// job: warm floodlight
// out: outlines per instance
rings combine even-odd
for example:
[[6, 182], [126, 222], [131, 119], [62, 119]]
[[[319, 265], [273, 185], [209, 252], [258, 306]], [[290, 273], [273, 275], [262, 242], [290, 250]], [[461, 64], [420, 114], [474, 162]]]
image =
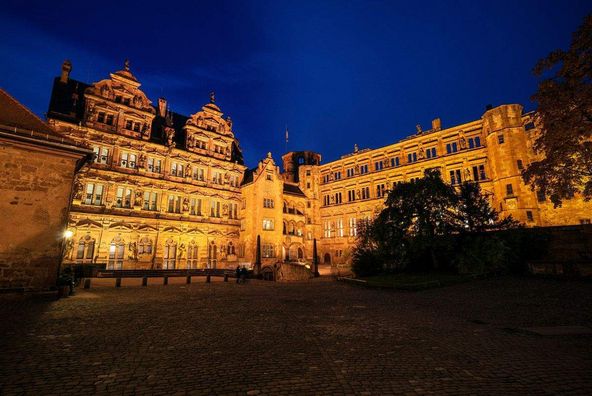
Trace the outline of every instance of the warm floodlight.
[[64, 238], [68, 239], [72, 237], [73, 236], [73, 232], [70, 230], [66, 230], [63, 235], [64, 237]]

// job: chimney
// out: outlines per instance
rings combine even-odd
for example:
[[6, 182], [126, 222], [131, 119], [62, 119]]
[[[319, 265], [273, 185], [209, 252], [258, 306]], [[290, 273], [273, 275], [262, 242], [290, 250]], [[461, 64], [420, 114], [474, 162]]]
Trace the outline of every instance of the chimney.
[[436, 118], [432, 120], [432, 131], [437, 131], [441, 130], [441, 120], [440, 118]]
[[70, 61], [71, 60], [65, 60], [62, 65], [62, 69], [60, 78], [60, 82], [63, 83], [67, 83], [69, 79], [69, 75], [72, 69], [72, 65]]
[[158, 101], [158, 112], [159, 116], [165, 118], [167, 114], [167, 102], [165, 98], [159, 98]]

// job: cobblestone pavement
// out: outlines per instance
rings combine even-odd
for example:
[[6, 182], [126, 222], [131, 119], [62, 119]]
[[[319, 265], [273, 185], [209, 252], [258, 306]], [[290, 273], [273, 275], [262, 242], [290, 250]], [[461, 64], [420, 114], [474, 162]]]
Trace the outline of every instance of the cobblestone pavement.
[[93, 289], [59, 301], [45, 301], [13, 296], [0, 296], [0, 394], [235, 394], [239, 395], [288, 394], [355, 394], [360, 395], [411, 394], [592, 394], [592, 336], [539, 337], [514, 330], [520, 326], [569, 325], [592, 325], [592, 283], [505, 279], [487, 280], [415, 293], [373, 290], [320, 279], [311, 282], [284, 284], [253, 281], [246, 285], [224, 283]]

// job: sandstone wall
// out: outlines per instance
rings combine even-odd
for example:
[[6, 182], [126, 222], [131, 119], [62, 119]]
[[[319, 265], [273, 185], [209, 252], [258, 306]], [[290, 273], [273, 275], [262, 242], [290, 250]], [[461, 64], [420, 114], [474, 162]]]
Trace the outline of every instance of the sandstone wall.
[[54, 284], [61, 251], [61, 239], [64, 231], [69, 198], [77, 157], [47, 150], [38, 149], [34, 146], [4, 141], [0, 142], [0, 287], [23, 287], [35, 289], [45, 288]]

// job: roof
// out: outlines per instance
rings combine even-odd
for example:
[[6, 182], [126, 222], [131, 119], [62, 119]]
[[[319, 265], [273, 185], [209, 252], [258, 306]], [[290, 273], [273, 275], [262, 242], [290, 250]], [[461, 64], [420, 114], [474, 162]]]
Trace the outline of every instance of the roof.
[[77, 144], [58, 133], [25, 106], [5, 91], [0, 88], [0, 124], [4, 130], [20, 136], [25, 136], [29, 139], [44, 141], [50, 141], [73, 146]]
[[283, 188], [283, 192], [289, 194], [305, 197], [305, 195], [302, 191], [297, 185], [289, 184], [284, 182]]
[[[84, 92], [90, 85], [70, 78], [66, 83], [61, 82], [59, 77], [55, 77], [48, 112], [48, 118], [56, 119], [76, 124], [82, 123], [84, 119], [85, 99]], [[171, 127], [175, 129], [175, 133], [174, 140], [176, 144], [175, 147], [182, 150], [187, 150], [186, 145], [186, 135], [184, 127], [189, 117], [184, 115], [173, 112], [169, 112], [169, 118], [160, 116], [157, 106], [152, 106], [155, 110], [156, 115], [152, 124], [150, 141], [159, 144], [165, 144], [164, 127]], [[235, 144], [232, 144], [231, 161], [242, 165], [244, 163], [242, 154], [239, 147]]]

